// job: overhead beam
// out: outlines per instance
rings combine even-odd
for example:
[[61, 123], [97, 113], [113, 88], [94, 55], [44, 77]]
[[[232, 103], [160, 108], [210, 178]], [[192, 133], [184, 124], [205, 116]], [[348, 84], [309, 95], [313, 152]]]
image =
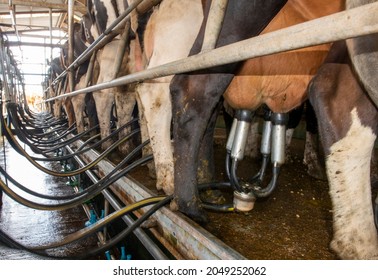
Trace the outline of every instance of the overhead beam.
[[[15, 11], [15, 14], [18, 15], [27, 14], [25, 15], [34, 14], [47, 14], [50, 12], [47, 10], [43, 11]], [[66, 12], [66, 10], [60, 9], [58, 10], [52, 10], [52, 13], [62, 13]], [[0, 16], [9, 15], [9, 12], [0, 12]]]
[[[39, 28], [27, 29], [23, 29], [18, 31], [19, 33], [23, 33], [38, 32], [46, 31], [50, 30], [46, 27], [44, 28]], [[2, 34], [6, 34], [10, 35], [14, 34], [14, 30], [12, 31], [3, 31]], [[61, 30], [60, 28], [56, 27], [54, 27], [53, 30]], [[0, 23], [0, 26], [9, 26], [6, 24]], [[48, 36], [46, 35], [47, 36], [42, 36], [44, 37]]]
[[[12, 3], [14, 5], [27, 6], [32, 7], [52, 9], [59, 9], [67, 11], [68, 8], [66, 4], [52, 3], [40, 1], [30, 0], [21, 0], [23, 1], [17, 0], [13, 0]], [[76, 3], [78, 2], [75, 2], [75, 11], [78, 11], [82, 13], [86, 13], [86, 7], [82, 5], [77, 5]], [[0, 0], [0, 4], [4, 4], [8, 6], [9, 4], [9, 0]]]
[[55, 44], [43, 43], [39, 43], [23, 42], [10, 41], [6, 42], [6, 44], [11, 47], [16, 46], [23, 46], [40, 47], [47, 47], [58, 48], [62, 48], [65, 46], [62, 44]]
[[[43, 39], [50, 38], [50, 35], [35, 35], [23, 34], [22, 37], [25, 38], [32, 38]], [[63, 40], [68, 38], [65, 36], [52, 36], [52, 39]], [[10, 32], [3, 32], [3, 34], [11, 35], [15, 35], [14, 32], [14, 31]]]

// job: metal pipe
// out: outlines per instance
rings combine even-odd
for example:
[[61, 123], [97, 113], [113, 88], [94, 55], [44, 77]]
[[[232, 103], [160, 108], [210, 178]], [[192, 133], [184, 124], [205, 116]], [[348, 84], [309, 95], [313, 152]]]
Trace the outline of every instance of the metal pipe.
[[[378, 2], [374, 2], [360, 7], [337, 13], [327, 16], [261, 35], [212, 50], [159, 66], [125, 76], [119, 78], [66, 94], [67, 97], [76, 95], [87, 92], [96, 91], [108, 88], [151, 79], [199, 70], [262, 56], [311, 46], [323, 44], [378, 32]], [[45, 101], [51, 101], [58, 98], [50, 98]]]
[[216, 1], [212, 1], [208, 18], [205, 30], [204, 39], [202, 46], [201, 52], [209, 51], [215, 48], [222, 25], [224, 17], [228, 2], [228, 0], [218, 0]]
[[115, 62], [113, 66], [113, 72], [111, 73], [111, 77], [116, 78], [118, 74], [122, 64], [125, 53], [126, 47], [129, 40], [131, 25], [129, 19], [125, 24], [123, 32], [119, 41], [118, 42], [117, 50], [115, 56]]
[[[5, 68], [4, 63], [0, 63], [0, 68], [2, 75], [3, 79], [2, 83], [4, 92], [4, 96], [5, 100], [4, 101], [5, 103], [10, 101], [10, 94], [8, 86], [8, 82], [6, 74], [8, 73]], [[4, 56], [5, 51], [3, 39], [1, 36], [0, 41], [0, 61], [6, 62], [6, 58]]]
[[[28, 6], [42, 8], [50, 8], [54, 9], [67, 10], [67, 5], [62, 3], [52, 3], [52, 1], [46, 1], [26, 0], [12, 0], [13, 5], [22, 6]], [[82, 13], [86, 13], [86, 8], [83, 6], [76, 6], [76, 9]], [[0, 4], [8, 4], [10, 0], [0, 0]]]
[[15, 34], [17, 38], [18, 43], [19, 42], [21, 41], [19, 36], [18, 29], [16, 24], [16, 20], [15, 5], [12, 4], [12, 0], [9, 0], [9, 8], [10, 18], [11, 16], [12, 27], [14, 28]]
[[[19, 15], [26, 15], [35, 14], [33, 15], [44, 14], [49, 13], [49, 11], [17, 11], [16, 14]], [[55, 13], [59, 13], [57, 14], [63, 13], [67, 12], [65, 11], [67, 10], [55, 10], [51, 12]], [[0, 12], [0, 16], [6, 16], [10, 14], [7, 12]]]
[[137, 9], [136, 9], [139, 14], [143, 14], [147, 12], [154, 6], [158, 5], [163, 0], [145, 0], [139, 5], [138, 5]]
[[[49, 8], [49, 33], [50, 45], [52, 45], [53, 38], [52, 31], [53, 24], [52, 23], [52, 10], [53, 9]], [[53, 48], [51, 46], [50, 51], [50, 59], [51, 63], [53, 61], [53, 57], [52, 52], [53, 52]]]
[[87, 60], [96, 49], [96, 46], [102, 43], [108, 36], [111, 37], [115, 28], [125, 20], [128, 20], [130, 17], [130, 13], [144, 0], [134, 0], [129, 6], [107, 29], [81, 54], [73, 63], [68, 66], [66, 70], [61, 73], [55, 80], [53, 83], [67, 74], [67, 71], [71, 69], [76, 67]]
[[[68, 44], [68, 64], [70, 65], [73, 63], [74, 59], [74, 17], [73, 19], [74, 11], [74, 0], [68, 0], [68, 37], [69, 35]], [[75, 84], [74, 75], [74, 69], [72, 68], [68, 70], [69, 82], [69, 90], [72, 92], [74, 89]]]
[[12, 41], [8, 41], [6, 45], [11, 47], [14, 46], [24, 46], [39, 47], [43, 47], [58, 48], [62, 48], [65, 46], [61, 44], [56, 44], [42, 43], [24, 42]]

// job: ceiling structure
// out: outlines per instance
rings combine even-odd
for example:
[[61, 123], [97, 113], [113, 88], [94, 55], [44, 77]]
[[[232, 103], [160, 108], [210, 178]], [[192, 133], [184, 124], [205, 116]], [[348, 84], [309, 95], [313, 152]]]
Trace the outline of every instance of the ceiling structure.
[[[46, 74], [49, 66], [49, 62], [60, 53], [60, 48], [67, 39], [68, 27], [68, 0], [0, 0], [0, 31], [6, 38], [6, 43], [11, 49], [21, 71], [24, 75], [26, 85], [33, 89], [31, 91], [41, 91], [41, 82]], [[86, 12], [86, 0], [74, 0], [74, 21], [78, 22]]]
[[[21, 37], [23, 33], [27, 33], [44, 30], [49, 31], [51, 26], [55, 31], [56, 29], [66, 31], [68, 27], [67, 20], [67, 0], [0, 0], [0, 26], [3, 32], [9, 33], [13, 32], [18, 33]], [[74, 0], [74, 17], [76, 21], [79, 21], [82, 16], [86, 11], [86, 0]]]

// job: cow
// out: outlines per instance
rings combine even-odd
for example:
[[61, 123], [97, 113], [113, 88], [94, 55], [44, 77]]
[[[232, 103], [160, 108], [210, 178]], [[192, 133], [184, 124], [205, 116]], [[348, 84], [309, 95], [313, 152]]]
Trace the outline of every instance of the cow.
[[[75, 118], [72, 104], [70, 98], [60, 99], [56, 100], [53, 104], [49, 106], [55, 118], [61, 118], [63, 114], [62, 109], [63, 108], [68, 121], [68, 125], [71, 127], [75, 122]], [[53, 59], [50, 65], [49, 73], [51, 81], [57, 77], [62, 73], [64, 69], [64, 65], [62, 62], [61, 57], [56, 57], [58, 58]], [[65, 93], [67, 89], [67, 85], [68, 79], [65, 77], [59, 81], [58, 84], [54, 85], [50, 84], [49, 93], [51, 98]]]
[[[205, 222], [206, 220], [198, 194], [197, 185], [197, 178], [198, 158], [212, 158], [212, 145], [199, 145], [203, 143], [211, 143], [213, 138], [212, 131], [216, 118], [220, 99], [234, 77], [234, 73], [241, 63], [233, 63], [228, 65], [212, 68], [207, 72], [201, 71], [197, 73], [175, 75], [172, 80], [170, 86], [173, 114], [174, 175], [174, 201], [170, 204], [173, 209], [177, 208], [183, 213], [199, 222]], [[257, 35], [261, 32], [287, 1], [243, 1], [229, 1], [220, 33], [216, 45], [218, 47]], [[199, 34], [189, 54], [189, 56], [201, 52], [206, 23], [204, 19]], [[211, 1], [206, 1], [204, 14], [206, 19], [210, 9]], [[210, 177], [212, 169], [210, 159], [205, 177]]]
[[[377, 75], [378, 59], [378, 34], [371, 34], [373, 35], [364, 36], [351, 39], [347, 41], [348, 51], [352, 60], [353, 69], [357, 74], [359, 79], [362, 83], [368, 94], [377, 107], [378, 105], [378, 80], [376, 79]], [[346, 8], [348, 9], [360, 6], [366, 4], [376, 2], [376, 0], [346, 0]]]
[[[93, 108], [93, 101], [92, 93], [87, 94], [83, 94], [66, 98], [71, 101], [75, 117], [76, 125], [76, 129], [79, 134], [85, 131], [84, 113], [87, 109], [89, 128], [91, 128], [97, 125], [97, 115], [93, 116], [93, 111], [95, 111], [95, 104]], [[90, 39], [88, 37], [89, 35], [87, 31], [90, 22], [88, 16], [84, 15], [80, 22], [74, 24], [74, 39], [73, 56], [76, 60], [88, 48]], [[98, 71], [95, 65], [90, 69], [88, 68], [90, 61], [88, 60], [77, 66], [74, 70], [73, 81], [72, 83], [74, 87], [73, 90], [78, 90], [84, 88], [97, 79]], [[68, 55], [68, 40], [62, 49], [61, 54], [61, 60], [66, 70], [69, 66]], [[66, 93], [73, 89], [67, 88]], [[72, 76], [68, 75], [68, 79]], [[89, 70], [92, 73], [88, 73]]]
[[[175, 75], [170, 84], [174, 119], [173, 129], [174, 141], [174, 178], [176, 187], [172, 206], [199, 222], [207, 222], [198, 194], [196, 173], [201, 142], [207, 135], [212, 133], [212, 127], [211, 119], [220, 99], [232, 82], [237, 80], [233, 75], [243, 73], [239, 62], [194, 73]], [[364, 196], [360, 203], [368, 203], [360, 209], [369, 216], [367, 223], [362, 217], [363, 213], [357, 210], [357, 215], [353, 216], [354, 207], [353, 202], [343, 201], [343, 192], [347, 194], [352, 192], [344, 189], [354, 189], [350, 184], [341, 188], [341, 183], [349, 183], [341, 178], [337, 179], [340, 170], [336, 166], [343, 165], [342, 159], [336, 156], [331, 164], [327, 158], [327, 172], [328, 180], [332, 189], [330, 193], [337, 213], [334, 224], [338, 231], [334, 236], [331, 247], [343, 258], [377, 258], [377, 234], [372, 221], [371, 208], [370, 185], [370, 179], [363, 179], [365, 187], [363, 193], [354, 193], [355, 196]], [[284, 113], [299, 105], [307, 98], [305, 94], [296, 96], [293, 91], [286, 92], [288, 85], [281, 89], [275, 82], [264, 84], [263, 75], [265, 70], [274, 72], [284, 68], [275, 68], [276, 62], [280, 60], [287, 62], [284, 53], [255, 60], [252, 64], [265, 59], [265, 65], [257, 64], [251, 70], [255, 75], [246, 87], [248, 91], [235, 91], [239, 96], [229, 96], [228, 102], [239, 109], [254, 109], [266, 103], [273, 112]], [[258, 34], [268, 23], [285, 2], [253, 1], [231, 1], [228, 5], [222, 28], [216, 46], [220, 46]], [[305, 16], [311, 15], [318, 10], [320, 16], [335, 12], [343, 9], [343, 1], [289, 1], [288, 5], [294, 3], [292, 11], [303, 12]], [[329, 50], [329, 46], [322, 46], [314, 52], [322, 52], [322, 59], [315, 58], [316, 69], [311, 69], [306, 78], [304, 90], [310, 80], [322, 63]], [[359, 168], [368, 174], [370, 159], [365, 153], [360, 156], [361, 160]], [[367, 150], [371, 153], [370, 141], [374, 143], [376, 132], [375, 126], [375, 133], [369, 128], [365, 129], [364, 136], [369, 142]], [[190, 55], [200, 52], [204, 28], [201, 32], [193, 46]], [[316, 113], [320, 123], [327, 122], [327, 115]], [[356, 126], [365, 127], [358, 122], [355, 112], [348, 118], [354, 121]], [[303, 61], [292, 75], [307, 67], [307, 61]], [[341, 141], [337, 150], [331, 150], [336, 153], [343, 151], [343, 145], [347, 143]], [[351, 228], [336, 226], [341, 223], [345, 226], [344, 221], [352, 224]], [[250, 85], [253, 79], [260, 86], [256, 89]], [[376, 126], [376, 112], [372, 112], [371, 118]], [[355, 235], [361, 228], [369, 233]], [[319, 125], [321, 134], [325, 134], [324, 125]], [[280, 93], [276, 99], [268, 93]], [[279, 122], [285, 124], [285, 117], [280, 117]], [[305, 58], [308, 54], [299, 52], [299, 56]], [[269, 87], [274, 87], [264, 96], [265, 91]], [[332, 129], [328, 128], [327, 132], [333, 137]], [[288, 57], [292, 56], [294, 52], [287, 52]], [[335, 169], [330, 171], [330, 163]], [[329, 152], [325, 151], [325, 155], [329, 157]], [[361, 178], [356, 175], [352, 178]], [[243, 87], [241, 80], [239, 86]], [[334, 113], [330, 109], [329, 114]], [[354, 135], [360, 139], [360, 135]]]
[[[146, 69], [183, 58], [189, 54], [190, 48], [194, 41], [199, 31], [203, 18], [203, 10], [201, 0], [187, 0], [183, 1], [167, 0], [163, 0], [159, 6], [155, 7], [147, 23], [143, 38], [143, 44], [145, 67]], [[171, 129], [172, 111], [169, 90], [169, 86], [172, 76], [160, 78], [146, 81], [138, 85], [136, 91], [137, 93], [138, 105], [145, 119], [147, 128], [143, 136], [143, 140], [150, 138], [151, 147], [154, 157], [157, 181], [156, 185], [157, 189], [163, 189], [166, 194], [173, 194], [173, 154], [171, 140]]]
[[[138, 70], [134, 57], [141, 55], [139, 39], [136, 33], [137, 22], [137, 15], [134, 10], [131, 14], [130, 25], [124, 22], [122, 26], [118, 27], [116, 33], [107, 44], [100, 49], [97, 53], [96, 58], [99, 68], [98, 77], [96, 83], [100, 83], [114, 79], [119, 75], [123, 75], [132, 73]], [[105, 89], [93, 92], [93, 97], [96, 105], [97, 115], [99, 122], [101, 138], [103, 139], [110, 135], [111, 131], [111, 121], [113, 106], [115, 104], [117, 119], [117, 126], [120, 127], [132, 119], [133, 111], [136, 101], [134, 85], [125, 85], [127, 86]], [[92, 0], [87, 2], [88, 13], [91, 23], [87, 31], [89, 33], [90, 43], [97, 39], [116, 19], [120, 14], [126, 10], [132, 1], [98, 1]], [[131, 150], [130, 143], [126, 141], [120, 149], [125, 154]], [[117, 35], [117, 33], [124, 34], [127, 41], [125, 49], [119, 47], [122, 43], [121, 35]], [[106, 149], [112, 144], [112, 140], [110, 139], [102, 143], [102, 149]], [[124, 137], [130, 130], [124, 129], [119, 133], [119, 137]], [[115, 65], [115, 59], [121, 60], [119, 70]]]
[[341, 41], [334, 45], [332, 52], [309, 85], [309, 98], [318, 117], [319, 129], [326, 158], [326, 170], [329, 182], [330, 194], [333, 205], [333, 239], [331, 243], [331, 248], [338, 253], [340, 257], [345, 259], [354, 258], [364, 259], [369, 258], [378, 258], [378, 238], [374, 220], [371, 193], [371, 184], [370, 173], [371, 157], [378, 130], [377, 120], [378, 116], [378, 110], [357, 78], [346, 50], [345, 42]]

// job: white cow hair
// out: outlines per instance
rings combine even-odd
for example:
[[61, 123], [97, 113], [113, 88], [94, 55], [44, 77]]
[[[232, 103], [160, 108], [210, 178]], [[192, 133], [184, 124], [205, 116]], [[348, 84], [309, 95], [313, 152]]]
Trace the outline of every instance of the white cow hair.
[[330, 149], [330, 153], [326, 160], [327, 169], [327, 173], [330, 189], [330, 194], [333, 204], [334, 232], [334, 236], [330, 247], [337, 252], [342, 259], [365, 259], [378, 258], [378, 242], [377, 231], [374, 224], [374, 218], [372, 205], [370, 175], [370, 163], [372, 150], [376, 136], [370, 128], [362, 125], [358, 116], [357, 110], [353, 109], [351, 113], [352, 122], [349, 131], [345, 137], [332, 145]]

